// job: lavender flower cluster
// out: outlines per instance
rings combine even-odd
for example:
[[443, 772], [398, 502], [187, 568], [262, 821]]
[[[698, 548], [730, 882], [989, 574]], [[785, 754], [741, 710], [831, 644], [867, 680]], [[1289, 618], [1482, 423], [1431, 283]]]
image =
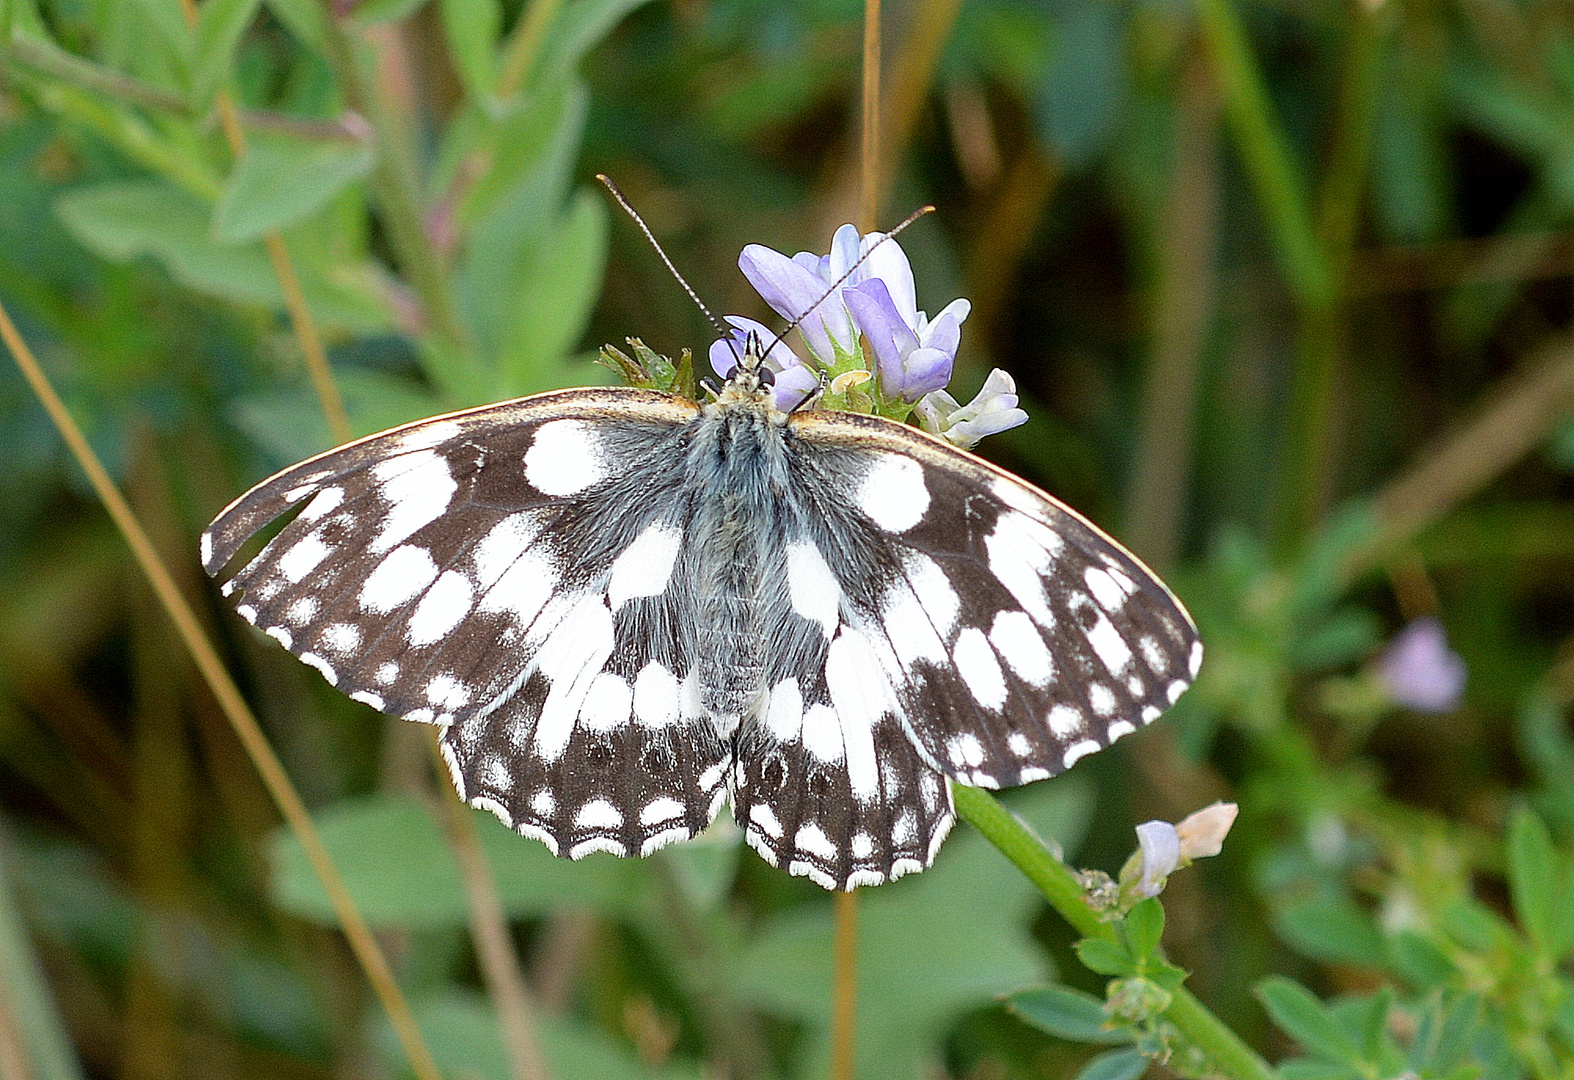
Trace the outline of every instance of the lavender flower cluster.
[[839, 227], [826, 256], [803, 251], [792, 257], [753, 243], [740, 254], [739, 266], [756, 291], [778, 314], [795, 323], [810, 357], [807, 362], [759, 322], [742, 316], [728, 316], [735, 340], [718, 340], [710, 347], [710, 363], [723, 378], [732, 371], [744, 339], [751, 331], [772, 344], [765, 361], [775, 374], [775, 406], [784, 410], [794, 408], [819, 386], [823, 373], [871, 383], [874, 400], [903, 414], [916, 411], [921, 427], [960, 446], [969, 448], [986, 436], [1022, 424], [1028, 417], [1018, 406], [1014, 383], [1008, 373], [994, 369], [977, 397], [964, 407], [943, 390], [952, 377], [962, 324], [970, 312], [970, 302], [960, 298], [946, 305], [932, 320], [916, 306], [914, 279], [908, 258], [898, 243], [879, 232], [860, 235], [851, 224]]

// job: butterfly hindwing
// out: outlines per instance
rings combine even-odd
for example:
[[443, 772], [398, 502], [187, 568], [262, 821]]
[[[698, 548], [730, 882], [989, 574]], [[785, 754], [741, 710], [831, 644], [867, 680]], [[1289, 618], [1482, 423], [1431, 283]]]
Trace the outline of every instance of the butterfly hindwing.
[[[902, 425], [862, 415], [818, 411], [793, 417], [804, 456], [836, 462], [828, 501], [864, 518], [859, 559], [885, 568], [871, 580], [857, 581], [857, 563], [830, 557], [844, 584], [846, 619], [865, 634], [924, 756], [950, 777], [979, 786], [1009, 786], [1057, 774], [1080, 757], [1155, 719], [1193, 680], [1202, 655], [1193, 624], [1173, 596], [1138, 560], [1070, 509], [983, 460]], [[836, 533], [860, 530], [843, 524]]]
[[[224, 589], [242, 595], [236, 610], [352, 697], [398, 717], [439, 724], [456, 784], [464, 796], [567, 855], [602, 849], [634, 854], [697, 832], [717, 811], [730, 756], [692, 702], [692, 628], [665, 588], [679, 557], [678, 529], [668, 518], [674, 491], [647, 477], [669, 475], [676, 435], [697, 410], [679, 399], [630, 389], [567, 391], [440, 417], [370, 437], [288, 469], [250, 491], [220, 515], [203, 536], [204, 566], [216, 575], [251, 535], [296, 506], [300, 512]], [[592, 790], [589, 778], [616, 777]]]

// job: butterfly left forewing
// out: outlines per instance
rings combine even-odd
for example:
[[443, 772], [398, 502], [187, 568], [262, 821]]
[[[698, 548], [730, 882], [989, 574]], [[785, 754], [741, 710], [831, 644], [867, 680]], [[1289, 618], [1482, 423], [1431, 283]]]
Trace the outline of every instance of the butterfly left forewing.
[[216, 575], [252, 535], [295, 507], [301, 510], [225, 587], [240, 613], [352, 697], [396, 716], [439, 725], [456, 784], [465, 797], [568, 856], [600, 849], [636, 854], [695, 832], [716, 813], [731, 757], [681, 689], [692, 667], [691, 624], [666, 586], [682, 544], [671, 503], [675, 443], [696, 407], [675, 397], [606, 388], [550, 394], [428, 420], [371, 437], [285, 470], [237, 499], [203, 534], [204, 568]]
[[990, 787], [1014, 785], [1051, 775], [1157, 717], [1193, 680], [1202, 657], [1194, 626], [1180, 604], [1141, 563], [1075, 512], [1002, 470], [904, 425], [850, 413], [812, 412], [793, 416], [802, 454], [835, 490], [826, 502], [843, 521], [818, 539], [833, 550], [845, 532], [862, 535], [855, 549], [827, 556], [843, 580], [849, 621], [866, 635], [881, 672], [890, 681], [918, 748], [939, 770], [966, 783]]

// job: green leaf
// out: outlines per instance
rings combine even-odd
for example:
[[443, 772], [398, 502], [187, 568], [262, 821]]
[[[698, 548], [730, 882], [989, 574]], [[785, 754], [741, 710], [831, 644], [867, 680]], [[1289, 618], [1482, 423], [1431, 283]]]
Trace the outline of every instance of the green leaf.
[[[314, 815], [323, 840], [350, 893], [371, 925], [416, 928], [457, 927], [467, 923], [467, 905], [457, 866], [443, 831], [425, 805], [408, 798], [376, 796], [342, 801]], [[503, 906], [511, 917], [535, 916], [558, 907], [586, 907], [619, 912], [634, 903], [644, 888], [645, 864], [598, 853], [576, 862], [554, 857], [540, 842], [518, 836], [489, 814], [473, 812], [479, 839], [492, 870]], [[275, 834], [272, 847], [273, 897], [279, 906], [299, 916], [333, 926], [338, 920], [298, 841], [283, 828]]]
[[596, 192], [584, 188], [576, 194], [556, 228], [536, 248], [536, 257], [527, 268], [520, 268], [512, 325], [506, 326], [498, 357], [503, 392], [514, 394], [554, 388], [555, 381], [544, 377], [582, 338], [599, 293], [605, 267], [608, 239], [607, 202]]
[[1007, 1002], [1009, 1009], [1027, 1023], [1057, 1037], [1071, 1041], [1094, 1043], [1122, 1043], [1131, 1041], [1134, 1033], [1128, 1028], [1114, 1028], [1109, 1026], [1103, 1002], [1088, 994], [1066, 987], [1056, 985], [1021, 991], [1011, 996]]
[[195, 41], [192, 85], [189, 100], [196, 111], [205, 112], [216, 94], [230, 74], [239, 40], [256, 15], [261, 0], [206, 0], [200, 7]]
[[[127, 262], [141, 255], [152, 255], [181, 283], [198, 292], [236, 302], [281, 308], [284, 301], [272, 266], [261, 243], [242, 246], [217, 244], [209, 233], [210, 208], [186, 193], [157, 179], [130, 179], [77, 186], [55, 200], [55, 210], [64, 225], [85, 246], [110, 261]], [[365, 332], [385, 329], [390, 321], [386, 310], [337, 281], [331, 286], [313, 264], [303, 260], [297, 269], [312, 312], [326, 325]], [[354, 277], [339, 267], [337, 277]]]
[[1384, 940], [1369, 915], [1345, 895], [1335, 898], [1324, 898], [1286, 907], [1275, 918], [1276, 930], [1283, 939], [1302, 954], [1317, 960], [1336, 961], [1370, 966], [1380, 962], [1384, 952]]
[[1096, 939], [1083, 939], [1075, 943], [1074, 947], [1082, 963], [1095, 973], [1112, 976], [1134, 975], [1138, 970], [1136, 962], [1124, 945]]
[[1354, 1062], [1360, 1060], [1360, 1053], [1329, 1011], [1320, 1001], [1300, 984], [1281, 977], [1272, 977], [1259, 984], [1256, 990], [1274, 1022], [1310, 1052], [1338, 1062]]
[[558, 86], [573, 78], [582, 59], [629, 13], [649, 0], [574, 0], [561, 11], [550, 30], [531, 80], [535, 92], [555, 92]]
[[[959, 829], [947, 842], [930, 870], [875, 889], [859, 891], [857, 1074], [860, 1080], [906, 1080], [922, 1073], [950, 1019], [1025, 984], [1042, 982], [1043, 956], [1029, 929], [1041, 902], [1038, 894], [1014, 867], [972, 830]], [[736, 994], [766, 1011], [804, 1024], [806, 1045], [798, 1075], [825, 1076], [829, 1050], [832, 939], [829, 903], [820, 901], [782, 912], [763, 923], [731, 969]], [[1010, 807], [1043, 835], [1056, 837], [1071, 848], [1085, 820], [1090, 790], [1081, 783], [1066, 785], [1067, 777], [1015, 793]]]
[[1163, 933], [1165, 918], [1162, 906], [1156, 896], [1144, 900], [1133, 907], [1126, 915], [1123, 924], [1126, 941], [1132, 957], [1141, 962], [1153, 956], [1158, 948]]
[[151, 74], [151, 65], [158, 64], [182, 93], [190, 87], [192, 62], [195, 55], [195, 37], [178, 0], [130, 0], [121, 16], [135, 20], [144, 32], [138, 46], [146, 53], [139, 58], [140, 75]]
[[[336, 444], [318, 401], [303, 373], [298, 381], [281, 389], [243, 397], [234, 408], [232, 420], [256, 445], [266, 450], [272, 460], [282, 465], [317, 454]], [[354, 367], [335, 368], [334, 374], [355, 434], [359, 437], [443, 412], [447, 404], [410, 380], [381, 371]]]
[[497, 42], [502, 22], [502, 10], [497, 0], [441, 0], [442, 20], [450, 52], [461, 80], [471, 98], [478, 102], [490, 102], [494, 97]]
[[1107, 1052], [1092, 1059], [1077, 1075], [1076, 1080], [1136, 1080], [1146, 1072], [1149, 1062], [1146, 1056], [1134, 1049], [1122, 1049]]
[[1564, 911], [1569, 907], [1568, 881], [1561, 860], [1544, 823], [1530, 810], [1518, 806], [1511, 816], [1506, 836], [1508, 880], [1514, 912], [1520, 924], [1538, 952], [1554, 963], [1561, 959], [1569, 944], [1570, 922]]
[[[481, 1080], [511, 1080], [510, 1064], [501, 1038], [498, 1020], [491, 1004], [479, 996], [456, 990], [412, 1000], [411, 1009], [443, 1076]], [[550, 1075], [578, 1080], [624, 1080], [629, 1077], [650, 1080], [700, 1080], [703, 1071], [698, 1064], [674, 1059], [661, 1066], [645, 1065], [630, 1047], [603, 1031], [569, 1018], [537, 1015], [535, 1028]], [[386, 1020], [380, 1020], [377, 1042], [391, 1076], [404, 1075], [406, 1059]]]
[[321, 54], [326, 54], [328, 36], [327, 7], [315, 0], [266, 0], [270, 11], [302, 42]]
[[1443, 1076], [1467, 1060], [1473, 1045], [1476, 1030], [1481, 1018], [1481, 997], [1476, 994], [1464, 994], [1447, 1003], [1437, 1000], [1425, 1012], [1411, 1051], [1411, 1060], [1415, 1072], [1428, 1076]]
[[261, 132], [252, 134], [247, 151], [228, 178], [215, 210], [213, 224], [214, 237], [222, 243], [237, 243], [255, 239], [307, 217], [372, 168], [373, 149], [363, 142], [344, 140], [309, 141]]

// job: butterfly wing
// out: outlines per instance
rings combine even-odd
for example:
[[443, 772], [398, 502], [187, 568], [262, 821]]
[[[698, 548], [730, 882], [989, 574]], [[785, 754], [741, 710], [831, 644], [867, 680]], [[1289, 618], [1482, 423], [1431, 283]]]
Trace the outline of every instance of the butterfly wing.
[[668, 396], [624, 388], [554, 393], [431, 419], [369, 437], [292, 467], [253, 488], [220, 514], [201, 538], [204, 568], [216, 576], [251, 536], [295, 507], [300, 513], [223, 587], [242, 598], [236, 610], [353, 698], [405, 719], [438, 724], [456, 785], [465, 798], [567, 856], [598, 850], [640, 854], [695, 833], [711, 820], [725, 794], [730, 752], [704, 718], [692, 685], [693, 627], [677, 613], [667, 578], [683, 572], [676, 490], [661, 483], [683, 427], [697, 415], [696, 405]]
[[805, 469], [820, 477], [810, 488], [825, 497], [814, 518], [828, 523], [815, 538], [842, 590], [840, 621], [862, 636], [870, 657], [865, 676], [883, 684], [918, 751], [938, 770], [969, 785], [1000, 788], [1047, 777], [1156, 718], [1185, 691], [1200, 667], [1203, 649], [1187, 612], [1158, 579], [1121, 546], [1062, 503], [983, 460], [907, 426], [874, 417], [826, 411], [795, 414], [791, 421]]

